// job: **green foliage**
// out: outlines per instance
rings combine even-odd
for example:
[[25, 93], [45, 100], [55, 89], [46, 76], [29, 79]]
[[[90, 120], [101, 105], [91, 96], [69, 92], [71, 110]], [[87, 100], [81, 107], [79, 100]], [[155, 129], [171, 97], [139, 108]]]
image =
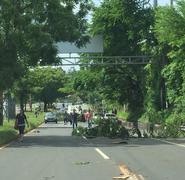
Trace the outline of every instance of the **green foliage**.
[[[34, 1], [30, 0], [17, 1], [7, 0], [2, 0], [0, 4], [1, 9], [0, 14], [0, 61], [1, 65], [0, 70], [0, 89], [6, 89], [10, 87], [15, 79], [17, 79], [23, 75], [27, 67], [39, 64], [44, 65], [55, 63], [59, 60], [56, 56], [58, 54], [54, 43], [61, 41], [67, 41], [74, 42], [79, 45], [83, 45], [88, 40], [88, 36], [85, 34], [87, 30], [87, 21], [84, 19], [91, 8], [91, 0], [81, 0], [83, 1], [75, 0], [68, 1], [54, 0], [39, 0]], [[74, 11], [74, 10], [76, 6], [80, 7]]]
[[75, 129], [73, 129], [72, 134], [74, 136], [81, 136], [85, 134], [86, 129], [84, 127], [80, 126], [79, 126]]
[[0, 145], [6, 144], [7, 143], [13, 140], [17, 137], [17, 133], [14, 129], [10, 128], [2, 128], [4, 129], [0, 129]]
[[99, 120], [95, 122], [97, 123], [95, 127], [88, 129], [90, 128], [87, 128], [79, 127], [73, 130], [72, 135], [76, 135], [78, 136], [83, 135], [87, 137], [89, 137], [94, 136], [92, 137], [101, 136], [114, 138], [113, 137], [127, 138], [128, 136], [128, 131], [120, 124], [122, 123], [114, 119], [110, 119], [104, 120], [99, 119]]
[[[10, 120], [9, 122], [7, 121], [5, 121], [3, 126], [1, 127], [0, 128], [0, 145], [3, 145], [17, 138], [18, 137], [18, 133], [14, 128], [14, 120]], [[29, 129], [27, 126], [25, 130], [27, 132], [39, 126], [44, 120], [44, 113], [40, 113], [38, 117], [36, 118], [34, 114], [32, 113], [26, 113], [27, 118], [29, 123]]]
[[155, 111], [157, 110], [155, 109], [151, 107], [152, 108], [148, 108], [145, 110], [147, 110], [139, 119], [140, 122], [149, 122], [153, 124], [163, 124], [164, 122], [163, 123], [164, 119], [164, 112], [159, 111]]
[[33, 91], [37, 100], [40, 100], [44, 102], [45, 104], [52, 103], [58, 98], [62, 96], [62, 95], [58, 89], [64, 86], [65, 79], [65, 75], [62, 69], [60, 68], [56, 68], [48, 67], [46, 68], [37, 68], [30, 72], [31, 74], [33, 86]]
[[26, 128], [26, 131], [29, 131], [36, 128], [44, 122], [44, 113], [43, 112], [39, 112], [38, 116], [37, 117], [36, 119], [34, 112], [33, 114], [33, 112], [26, 112], [26, 115], [29, 123], [29, 127]]
[[129, 116], [129, 112], [119, 111], [118, 111], [117, 115], [118, 119], [121, 118], [119, 119], [127, 120], [128, 116]]
[[73, 80], [73, 88], [77, 95], [85, 102], [87, 102], [91, 104], [96, 104], [96, 103], [101, 101], [102, 100], [100, 92], [101, 92], [101, 89], [99, 88], [102, 88], [101, 83], [101, 70], [100, 72], [91, 70], [92, 69], [83, 70], [83, 69], [75, 73], [72, 80]]
[[[104, 37], [104, 55], [125, 55], [125, 56], [142, 54], [141, 49], [140, 43], [145, 39], [148, 34], [149, 29], [152, 22], [154, 22], [150, 20], [153, 18], [152, 14], [152, 10], [146, 6], [147, 1], [128, 0], [125, 1], [118, 0], [114, 1], [104, 1], [100, 7], [95, 9], [93, 17], [93, 21], [91, 29], [93, 34], [101, 33]], [[137, 121], [137, 119], [141, 114], [143, 107], [143, 103], [145, 91], [145, 72], [142, 66], [116, 65], [114, 66], [108, 66], [104, 67], [102, 73], [102, 77], [103, 83], [101, 91], [105, 99], [117, 102], [121, 105], [128, 104], [128, 108], [132, 115], [133, 116], [129, 116], [129, 120], [133, 121]], [[111, 60], [109, 59], [106, 61], [111, 62]]]
[[18, 81], [16, 83], [14, 88], [15, 94], [19, 99], [21, 103], [25, 102], [30, 94], [31, 94], [33, 98], [37, 101], [43, 101], [45, 104], [52, 103], [58, 98], [62, 96], [63, 94], [58, 90], [63, 87], [65, 82], [65, 75], [62, 69], [61, 68], [43, 67], [37, 67], [39, 68], [31, 69], [29, 70], [24, 77], [23, 77]]
[[174, 112], [174, 113], [167, 117], [164, 128], [163, 135], [163, 136], [168, 137], [178, 137], [180, 136], [182, 132], [181, 133], [180, 126], [181, 126], [183, 121], [185, 120], [183, 119], [181, 114], [178, 114]]
[[166, 92], [168, 106], [168, 110], [172, 114], [166, 120], [167, 124], [175, 130], [172, 125], [177, 126], [178, 130], [178, 124], [175, 119], [180, 119], [176, 115], [176, 113], [184, 113], [184, 97], [185, 91], [184, 87], [185, 81], [184, 76], [185, 64], [184, 60], [185, 56], [184, 49], [185, 45], [184, 32], [185, 26], [184, 24], [185, 20], [184, 16], [185, 0], [180, 0], [182, 1], [177, 1], [177, 4], [175, 8], [169, 7], [162, 7], [158, 9], [156, 13], [155, 34], [161, 48], [167, 45], [169, 49], [165, 52], [164, 56], [168, 57], [168, 60], [162, 68], [161, 73], [165, 80]]

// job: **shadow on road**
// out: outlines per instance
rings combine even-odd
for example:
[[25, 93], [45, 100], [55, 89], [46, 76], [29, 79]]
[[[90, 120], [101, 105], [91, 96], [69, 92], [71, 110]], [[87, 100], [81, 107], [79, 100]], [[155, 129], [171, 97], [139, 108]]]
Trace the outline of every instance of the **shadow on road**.
[[21, 148], [40, 147], [112, 147], [116, 146], [128, 148], [136, 148], [142, 146], [149, 146], [166, 145], [170, 145], [154, 139], [132, 139], [126, 140], [116, 139], [112, 139], [104, 137], [100, 137], [86, 140], [81, 137], [71, 136], [59, 136], [55, 135], [49, 136], [43, 135], [45, 136], [28, 136], [24, 138], [24, 142], [20, 142], [16, 141], [11, 144], [8, 148]]
[[[41, 147], [115, 147], [113, 146], [124, 148], [135, 148], [143, 146], [149, 146], [166, 145], [170, 145], [167, 143], [163, 142], [156, 139], [144, 138], [131, 138], [127, 140], [119, 139], [113, 139], [105, 137], [101, 137], [84, 139], [83, 137], [71, 136], [72, 132], [72, 130], [71, 126], [65, 126], [61, 124], [52, 124], [48, 125], [44, 125], [43, 126], [38, 128], [31, 133], [30, 133], [25, 137], [24, 138], [24, 142], [20, 142], [16, 141], [12, 143], [7, 147], [10, 148], [20, 148]], [[169, 140], [169, 141], [182, 144], [185, 144], [185, 139], [179, 139], [177, 140], [173, 139]], [[80, 124], [83, 125], [84, 127], [84, 124]]]

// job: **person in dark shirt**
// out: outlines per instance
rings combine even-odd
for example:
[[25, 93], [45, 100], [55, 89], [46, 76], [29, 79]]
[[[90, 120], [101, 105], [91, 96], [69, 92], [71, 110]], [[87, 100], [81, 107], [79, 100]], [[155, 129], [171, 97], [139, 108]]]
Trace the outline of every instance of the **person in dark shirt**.
[[64, 113], [64, 125], [66, 125], [68, 121], [68, 114], [66, 110]]
[[73, 128], [74, 129], [76, 125], [77, 128], [77, 121], [78, 115], [75, 110], [74, 108], [73, 111], [71, 114], [71, 120]]
[[19, 133], [20, 142], [21, 141], [23, 141], [24, 131], [26, 123], [29, 128], [28, 120], [27, 122], [27, 120], [26, 115], [25, 115], [23, 110], [20, 110], [20, 113], [16, 115], [16, 122], [18, 127]]

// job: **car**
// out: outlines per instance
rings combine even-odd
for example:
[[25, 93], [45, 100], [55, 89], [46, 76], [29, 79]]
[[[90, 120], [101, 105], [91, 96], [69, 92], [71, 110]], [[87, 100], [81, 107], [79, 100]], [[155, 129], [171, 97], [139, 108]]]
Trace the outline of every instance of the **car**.
[[115, 114], [111, 113], [105, 113], [104, 116], [101, 117], [101, 119], [106, 119], [104, 120], [111, 119], [117, 119]]
[[57, 113], [49, 112], [45, 114], [44, 121], [45, 123], [52, 122], [58, 123], [57, 117], [56, 114]]

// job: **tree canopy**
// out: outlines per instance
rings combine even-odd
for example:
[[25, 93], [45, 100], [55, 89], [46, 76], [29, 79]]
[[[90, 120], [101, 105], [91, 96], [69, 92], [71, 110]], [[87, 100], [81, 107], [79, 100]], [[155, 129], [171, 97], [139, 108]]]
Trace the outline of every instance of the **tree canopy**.
[[23, 76], [29, 67], [33, 67], [39, 64], [42, 65], [46, 65], [58, 62], [57, 54], [57, 50], [54, 44], [59, 41], [65, 41], [74, 42], [81, 45], [88, 40], [87, 32], [87, 25], [86, 16], [91, 8], [91, 0], [17, 0], [1, 0], [0, 3], [0, 59], [1, 66], [0, 67], [0, 124], [2, 124], [2, 106], [3, 96], [2, 98], [3, 91], [11, 87], [16, 79], [18, 79]]
[[[0, 54], [1, 65], [0, 70], [1, 74], [0, 78], [6, 77], [6, 74], [10, 72], [9, 68], [11, 68], [11, 73], [8, 75], [12, 75], [9, 80], [10, 85], [13, 80], [19, 77], [24, 70], [28, 66], [34, 66], [38, 64], [45, 65], [58, 62], [56, 57], [57, 51], [55, 46], [55, 42], [62, 41], [66, 41], [75, 42], [79, 45], [82, 45], [89, 38], [85, 34], [87, 30], [87, 24], [85, 17], [90, 9], [91, 5], [87, 0], [80, 1], [47, 0], [25, 0], [27, 1], [2, 0], [0, 3], [0, 43], [1, 47]], [[7, 83], [2, 84], [3, 80], [2, 78], [0, 89], [4, 89]], [[77, 9], [74, 11], [75, 7]]]

